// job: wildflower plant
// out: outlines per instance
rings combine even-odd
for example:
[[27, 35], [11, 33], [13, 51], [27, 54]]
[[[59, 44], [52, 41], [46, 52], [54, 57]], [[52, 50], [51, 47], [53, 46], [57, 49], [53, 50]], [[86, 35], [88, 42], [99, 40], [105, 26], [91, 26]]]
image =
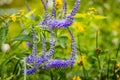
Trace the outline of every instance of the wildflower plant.
[[[43, 48], [42, 54], [41, 56], [37, 56], [37, 45], [35, 43], [36, 39], [37, 41], [35, 32], [32, 28], [33, 38], [33, 45], [32, 54], [29, 55], [26, 59], [26, 63], [33, 63], [33, 67], [27, 70], [26, 73], [27, 75], [35, 73], [40, 66], [44, 71], [44, 69], [57, 68], [62, 68], [69, 67], [73, 66], [73, 65], [75, 62], [74, 58], [75, 59], [77, 49], [76, 48], [76, 43], [72, 33], [71, 32], [68, 27], [73, 23], [74, 17], [76, 13], [78, 10], [78, 8], [80, 4], [80, 0], [76, 0], [75, 4], [74, 4], [73, 8], [70, 13], [70, 15], [69, 13], [66, 17], [66, 1], [64, 0], [63, 10], [64, 8], [65, 10], [63, 11], [65, 11], [64, 15], [65, 15], [63, 19], [62, 20], [58, 19], [56, 19], [56, 6], [55, 4], [56, 0], [53, 0], [53, 7], [52, 14], [46, 14], [47, 12], [47, 5], [48, 1], [46, 0], [46, 2], [42, 0], [41, 0], [43, 4], [45, 12], [45, 17], [43, 21], [38, 24], [42, 26], [43, 29], [45, 25], [47, 29], [48, 27], [48, 30], [50, 30], [51, 39], [50, 44], [50, 49], [47, 55], [46, 52], [46, 45], [44, 40], [44, 36], [42, 34], [42, 50]], [[69, 33], [71, 37], [72, 43], [72, 49], [70, 58], [67, 60], [55, 59], [50, 60], [52, 59], [50, 59], [54, 52], [54, 46], [55, 42], [54, 38], [53, 29], [57, 29], [55, 28], [67, 28]], [[28, 7], [27, 5], [28, 11], [30, 11], [29, 5]], [[32, 14], [32, 19], [34, 19], [34, 17]], [[54, 17], [52, 20], [52, 16]]]
[[[112, 1], [106, 0], [98, 1], [100, 0], [82, 0], [80, 3], [80, 0], [29, 0], [25, 1], [21, 0], [17, 1], [13, 0], [11, 4], [0, 5], [0, 80], [58, 80], [119, 80], [120, 78], [120, 39], [120, 21], [119, 17], [120, 11], [117, 9], [119, 5], [119, 0]], [[81, 4], [80, 11], [77, 10]]]

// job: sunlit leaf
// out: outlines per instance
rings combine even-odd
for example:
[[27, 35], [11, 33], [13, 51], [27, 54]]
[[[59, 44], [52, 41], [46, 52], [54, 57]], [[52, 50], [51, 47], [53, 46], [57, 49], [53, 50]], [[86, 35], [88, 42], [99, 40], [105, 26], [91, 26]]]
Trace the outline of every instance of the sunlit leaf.
[[31, 18], [31, 15], [34, 14], [34, 13], [36, 9], [34, 9], [32, 10], [25, 15], [25, 17], [30, 18]]
[[87, 16], [87, 14], [83, 13], [79, 14], [81, 13], [77, 13], [75, 16], [75, 18], [86, 18]]
[[12, 41], [32, 41], [32, 37], [31, 37], [27, 35], [20, 35], [14, 38], [12, 38]]
[[94, 18], [97, 19], [106, 19], [107, 17], [100, 15], [94, 15]]

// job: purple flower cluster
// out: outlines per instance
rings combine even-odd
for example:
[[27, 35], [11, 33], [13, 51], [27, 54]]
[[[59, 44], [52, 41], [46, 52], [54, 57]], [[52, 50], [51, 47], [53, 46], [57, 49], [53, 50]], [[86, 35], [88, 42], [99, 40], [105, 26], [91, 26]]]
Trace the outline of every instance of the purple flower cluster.
[[54, 59], [56, 60], [50, 60], [47, 62], [49, 63], [44, 66], [43, 65], [43, 69], [58, 68], [63, 68], [72, 66], [74, 64], [74, 60], [58, 60]]
[[49, 26], [49, 28], [54, 28], [52, 29], [57, 28], [65, 28], [71, 25], [73, 21], [73, 19], [71, 19], [65, 18], [67, 19], [59, 20], [60, 19], [49, 20], [49, 23], [48, 21], [47, 26]]
[[[70, 14], [64, 19], [63, 20], [57, 19], [55, 18], [55, 19], [51, 19], [46, 22], [46, 26], [48, 26], [50, 28], [54, 29], [54, 28], [65, 28], [69, 26], [73, 23], [74, 17], [77, 11], [78, 11], [78, 8], [80, 4], [80, 0], [76, 0], [76, 1], [71, 12], [70, 12]], [[66, 3], [64, 4], [64, 7], [66, 5]], [[65, 11], [65, 14], [66, 14], [66, 11]], [[64, 2], [66, 2], [64, 1]], [[65, 10], [67, 10], [65, 9]], [[66, 8], [66, 7], [65, 7]]]
[[28, 75], [35, 73], [37, 71], [36, 68], [33, 67], [33, 68], [28, 69], [26, 72], [27, 76]]
[[56, 60], [58, 59], [52, 60], [48, 60], [48, 61], [44, 67], [43, 65], [43, 69], [57, 68], [63, 68], [73, 66], [73, 65], [75, 61], [74, 61], [76, 54], [77, 50], [76, 47], [76, 43], [74, 38], [70, 30], [68, 29], [70, 35], [72, 40], [72, 50], [71, 54], [70, 59], [66, 60]]
[[[70, 58], [67, 60], [54, 59], [50, 60], [50, 59], [54, 52], [54, 46], [55, 48], [54, 44], [55, 45], [54, 35], [52, 31], [52, 29], [59, 28], [65, 28], [69, 26], [73, 23], [74, 17], [77, 11], [78, 11], [79, 3], [80, 5], [80, 0], [76, 0], [75, 4], [74, 5], [72, 10], [68, 16], [66, 16], [66, 8], [67, 10], [66, 6], [67, 2], [66, 4], [66, 0], [62, 1], [64, 2], [63, 8], [64, 12], [64, 17], [63, 17], [64, 19], [63, 20], [57, 19], [56, 18], [56, 12], [55, 8], [56, 8], [55, 4], [53, 4], [53, 7], [52, 14], [50, 15], [45, 14], [45, 17], [43, 21], [38, 24], [42, 25], [43, 28], [45, 26], [43, 25], [48, 26], [46, 27], [50, 29], [50, 34], [51, 38], [50, 43], [50, 48], [48, 54], [46, 54], [46, 46], [44, 36], [42, 36], [42, 54], [41, 56], [37, 56], [37, 43], [36, 45], [37, 40], [35, 31], [32, 28], [33, 36], [33, 45], [32, 54], [29, 55], [26, 59], [26, 63], [30, 63], [34, 66], [33, 67], [27, 70], [26, 73], [27, 75], [35, 73], [40, 66], [43, 69], [59, 68], [71, 67], [76, 62], [74, 61], [76, 54], [77, 50], [76, 47], [76, 43], [73, 35], [69, 29], [68, 30], [69, 33], [71, 37], [72, 43], [72, 49]], [[45, 12], [47, 12], [47, 6], [48, 0], [46, 0], [46, 2], [42, 0], [41, 0], [43, 4]], [[54, 19], [51, 19], [52, 16], [54, 16]], [[54, 3], [55, 3], [56, 0], [53, 0]]]
[[[26, 72], [27, 75], [35, 73], [39, 67], [43, 67], [42, 66], [46, 61], [47, 63], [49, 58], [50, 60], [50, 58], [54, 52], [54, 48], [55, 40], [53, 40], [54, 38], [53, 39], [53, 34], [51, 31], [51, 38], [50, 45], [50, 49], [47, 55], [46, 53], [45, 55], [46, 51], [46, 46], [44, 37], [42, 35], [42, 46], [43, 52], [42, 50], [42, 55], [40, 56], [35, 55], [37, 51], [36, 52], [37, 48], [35, 44], [33, 44], [32, 54], [29, 55], [26, 59], [26, 63], [33, 63], [33, 64], [35, 67], [28, 69]], [[33, 38], [36, 38], [34, 36], [36, 35], [34, 35]], [[35, 41], [35, 39], [32, 40]], [[34, 62], [35, 62], [35, 63], [34, 64]]]

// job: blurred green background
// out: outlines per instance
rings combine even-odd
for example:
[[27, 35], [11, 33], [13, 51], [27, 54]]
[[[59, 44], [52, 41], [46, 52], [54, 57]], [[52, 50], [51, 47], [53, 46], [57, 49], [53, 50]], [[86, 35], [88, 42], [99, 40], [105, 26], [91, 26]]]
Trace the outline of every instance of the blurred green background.
[[[77, 47], [78, 49], [76, 61], [75, 65], [71, 68], [67, 69], [61, 69], [57, 70], [55, 69], [47, 71], [43, 71], [41, 70], [37, 73], [33, 75], [27, 76], [27, 80], [52, 80], [50, 76], [54, 77], [53, 80], [107, 80], [120, 80], [120, 54], [119, 50], [120, 38], [120, 0], [81, 0], [79, 10], [75, 17], [74, 23], [70, 27], [77, 42]], [[32, 48], [27, 46], [26, 43], [27, 41], [31, 41], [31, 34], [32, 36], [29, 26], [32, 24], [36, 25], [44, 18], [44, 14], [43, 7], [41, 1], [42, 0], [0, 0], [0, 17], [4, 17], [6, 13], [9, 17], [15, 14], [19, 14], [17, 13], [21, 11], [19, 10], [23, 10], [23, 15], [20, 17], [17, 16], [19, 15], [13, 16], [13, 20], [8, 24], [8, 31], [6, 36], [1, 36], [6, 32], [2, 31], [2, 27], [7, 25], [5, 25], [3, 20], [0, 20], [0, 48], [1, 46], [0, 53], [0, 80], [23, 80], [24, 76], [22, 72], [21, 73], [21, 68], [23, 68], [23, 58], [28, 56], [31, 52]], [[70, 41], [71, 43], [70, 37], [66, 29], [62, 29], [54, 31], [56, 36], [55, 52], [53, 58], [69, 59], [71, 47]], [[62, 7], [62, 0], [57, 0], [57, 18], [60, 18], [60, 14]], [[68, 7], [67, 13], [69, 13], [72, 8], [74, 4], [75, 0], [67, 0], [67, 9]], [[26, 31], [28, 32], [27, 40], [25, 35], [21, 37], [20, 35], [24, 35], [24, 29], [22, 28], [20, 22], [22, 21]], [[45, 37], [46, 35], [47, 51], [49, 48], [49, 33], [46, 32]], [[38, 53], [40, 56], [41, 49], [41, 38], [38, 44]], [[30, 19], [30, 13], [34, 13], [35, 17], [35, 22]], [[52, 8], [52, 0], [49, 0], [49, 14]], [[31, 12], [28, 12], [26, 6], [25, 2], [27, 2], [31, 9]], [[38, 35], [39, 39], [39, 31], [38, 27], [36, 27], [36, 31]], [[4, 40], [3, 37], [5, 37], [5, 42], [1, 41]], [[3, 45], [5, 46], [5, 50], [3, 49]]]

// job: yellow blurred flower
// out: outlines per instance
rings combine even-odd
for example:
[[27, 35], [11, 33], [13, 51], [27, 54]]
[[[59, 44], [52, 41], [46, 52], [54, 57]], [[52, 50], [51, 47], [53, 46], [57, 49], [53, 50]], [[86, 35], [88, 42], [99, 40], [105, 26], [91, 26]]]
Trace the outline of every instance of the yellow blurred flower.
[[75, 22], [71, 25], [75, 26], [75, 27], [78, 33], [79, 32], [83, 32], [84, 30], [83, 26], [78, 22]]
[[115, 29], [116, 29], [120, 26], [120, 22], [119, 21], [115, 21], [113, 24], [112, 28]]
[[11, 76], [5, 79], [6, 80], [11, 80], [14, 76], [15, 75], [11, 75]]
[[75, 76], [71, 79], [74, 80], [83, 80], [79, 77], [81, 76]]
[[86, 61], [86, 57], [83, 53], [80, 58], [80, 60], [78, 64], [79, 66], [83, 65]]
[[99, 19], [97, 20], [102, 19], [106, 19], [106, 17], [101, 15], [93, 15], [94, 19]]
[[2, 19], [6, 19], [10, 16], [6, 13], [4, 13], [2, 17], [4, 18]]
[[82, 80], [78, 75], [76, 80]]
[[118, 80], [120, 77], [120, 75], [118, 74], [116, 76]]
[[96, 9], [93, 7], [92, 7], [88, 9], [89, 11], [96, 12]]
[[116, 68], [120, 68], [120, 64], [116, 64]]
[[76, 76], [75, 75], [72, 79], [72, 80], [76, 80]]
[[22, 43], [22, 48], [26, 48], [27, 46], [25, 41], [23, 42]]
[[62, 0], [56, 0], [56, 7], [57, 9], [61, 8], [63, 3]]
[[13, 22], [17, 21], [16, 20], [16, 14], [12, 14], [10, 17]]
[[83, 54], [81, 57], [81, 61], [84, 63], [86, 60], [86, 56]]

